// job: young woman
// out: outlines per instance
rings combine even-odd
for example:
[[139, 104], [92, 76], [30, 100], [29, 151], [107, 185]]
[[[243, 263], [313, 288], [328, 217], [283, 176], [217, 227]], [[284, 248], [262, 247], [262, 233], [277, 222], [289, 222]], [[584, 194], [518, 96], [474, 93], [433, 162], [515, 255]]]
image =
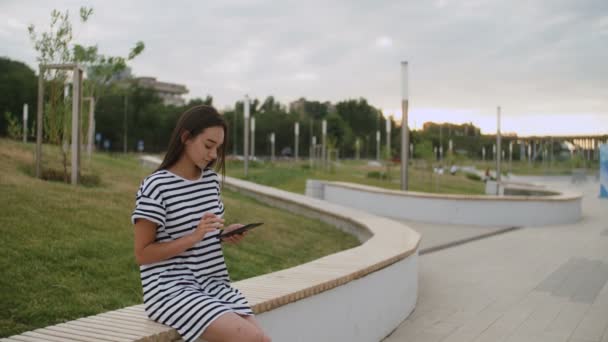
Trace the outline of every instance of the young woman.
[[[173, 132], [165, 158], [159, 168], [142, 182], [136, 197], [136, 207], [132, 215], [135, 233], [134, 246], [136, 259], [140, 267], [145, 310], [149, 318], [176, 329], [185, 341], [193, 341], [200, 337], [207, 341], [270, 341], [256, 321], [247, 301], [239, 290], [231, 287], [221, 247], [221, 242], [238, 243], [243, 237], [238, 235], [220, 240], [220, 230], [223, 226], [224, 207], [220, 197], [220, 180], [213, 167], [225, 174], [225, 140], [228, 127], [220, 114], [211, 106], [196, 106], [182, 114]], [[223, 230], [229, 231], [239, 228], [242, 224], [232, 224]]]

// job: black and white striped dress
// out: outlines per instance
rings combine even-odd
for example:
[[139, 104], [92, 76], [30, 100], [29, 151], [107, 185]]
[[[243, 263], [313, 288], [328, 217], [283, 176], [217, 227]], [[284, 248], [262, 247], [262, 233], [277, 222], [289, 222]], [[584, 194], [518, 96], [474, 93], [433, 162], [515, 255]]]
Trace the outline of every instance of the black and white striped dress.
[[[176, 329], [185, 341], [195, 341], [211, 323], [223, 313], [232, 312], [242, 315], [252, 315], [253, 313], [247, 301], [239, 290], [231, 287], [218, 232], [208, 234], [191, 248], [177, 256], [160, 262], [140, 266], [144, 302], [147, 315], [151, 319]], [[194, 181], [185, 179], [166, 170], [157, 171], [144, 179], [137, 193], [136, 200], [136, 207], [132, 215], [132, 221], [142, 218], [157, 223], [156, 242], [168, 242], [189, 234], [196, 228], [204, 213], [211, 212], [223, 218], [224, 208], [221, 200], [219, 177], [212, 169], [206, 168], [199, 179]]]

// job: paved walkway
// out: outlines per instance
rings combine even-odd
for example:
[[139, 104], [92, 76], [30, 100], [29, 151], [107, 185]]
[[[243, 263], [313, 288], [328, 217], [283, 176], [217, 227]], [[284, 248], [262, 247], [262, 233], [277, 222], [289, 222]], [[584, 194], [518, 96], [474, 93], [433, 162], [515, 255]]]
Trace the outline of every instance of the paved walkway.
[[419, 250], [421, 255], [432, 252], [440, 249], [447, 248], [474, 240], [484, 238], [493, 235], [512, 231], [519, 227], [490, 227], [463, 225], [451, 225], [427, 223], [404, 220], [400, 220], [411, 228], [421, 233], [422, 237]]
[[[569, 182], [569, 178], [521, 178], [517, 180], [535, 181], [554, 187], [584, 192], [583, 218], [578, 224], [541, 227], [528, 227], [426, 254], [419, 257], [419, 296], [416, 310], [384, 342], [409, 341], [539, 341], [608, 342], [608, 200], [597, 199], [599, 185], [595, 181], [574, 185]], [[418, 229], [430, 229], [424, 223]], [[417, 224], [408, 222], [416, 230]]]

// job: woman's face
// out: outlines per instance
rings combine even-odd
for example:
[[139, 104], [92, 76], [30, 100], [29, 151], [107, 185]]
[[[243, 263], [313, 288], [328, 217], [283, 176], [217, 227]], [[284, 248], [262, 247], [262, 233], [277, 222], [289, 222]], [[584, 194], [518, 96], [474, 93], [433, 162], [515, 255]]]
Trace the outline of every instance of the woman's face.
[[213, 161], [217, 158], [219, 149], [222, 147], [224, 140], [224, 129], [220, 126], [216, 126], [207, 128], [201, 133], [196, 136], [185, 141], [185, 152], [189, 159], [202, 170], [208, 166]]

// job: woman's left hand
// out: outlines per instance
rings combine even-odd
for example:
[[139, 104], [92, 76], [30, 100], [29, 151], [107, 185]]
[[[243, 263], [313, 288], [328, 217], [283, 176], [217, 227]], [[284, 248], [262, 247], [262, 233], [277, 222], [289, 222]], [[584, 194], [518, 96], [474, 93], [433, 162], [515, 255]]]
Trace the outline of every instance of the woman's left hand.
[[[221, 239], [225, 242], [232, 243], [239, 243], [247, 233], [248, 232], [244, 232], [240, 234], [237, 234]], [[244, 226], [243, 224], [235, 223], [224, 228], [223, 231], [226, 232], [226, 233]]]

